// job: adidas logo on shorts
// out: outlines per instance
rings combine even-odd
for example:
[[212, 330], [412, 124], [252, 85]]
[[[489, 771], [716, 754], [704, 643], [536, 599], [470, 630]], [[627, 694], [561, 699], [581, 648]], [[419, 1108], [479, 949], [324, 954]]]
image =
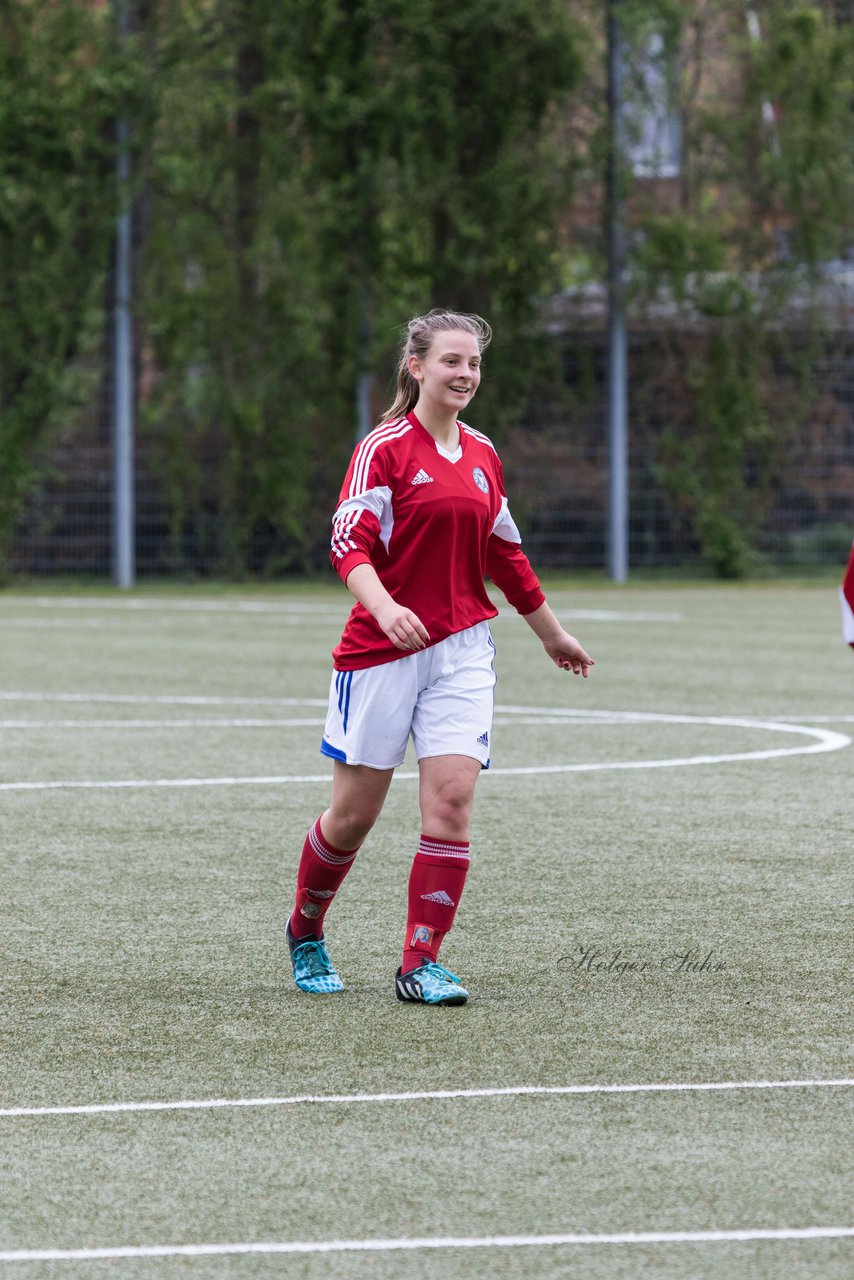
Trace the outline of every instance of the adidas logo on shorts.
[[476, 739], [478, 743], [484, 746], [489, 746], [489, 741], [488, 732], [485, 732]]
[[433, 482], [433, 477], [427, 474], [425, 470], [421, 468], [411, 481], [412, 485], [424, 484]]
[[430, 901], [447, 907], [451, 907], [455, 905], [453, 900], [444, 890], [437, 890], [432, 893], [421, 895], [421, 900]]

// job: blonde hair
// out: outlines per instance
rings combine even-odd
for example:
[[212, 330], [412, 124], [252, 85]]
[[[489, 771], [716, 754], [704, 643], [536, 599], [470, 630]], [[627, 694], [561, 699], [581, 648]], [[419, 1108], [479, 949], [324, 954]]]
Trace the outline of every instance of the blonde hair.
[[412, 410], [417, 402], [419, 393], [419, 384], [410, 372], [408, 363], [411, 356], [421, 359], [425, 358], [437, 333], [448, 331], [461, 331], [474, 335], [481, 355], [491, 341], [492, 333], [490, 325], [478, 315], [461, 313], [437, 308], [423, 315], [412, 318], [405, 327], [405, 337], [402, 345], [396, 373], [395, 396], [383, 415], [383, 422], [398, 418]]

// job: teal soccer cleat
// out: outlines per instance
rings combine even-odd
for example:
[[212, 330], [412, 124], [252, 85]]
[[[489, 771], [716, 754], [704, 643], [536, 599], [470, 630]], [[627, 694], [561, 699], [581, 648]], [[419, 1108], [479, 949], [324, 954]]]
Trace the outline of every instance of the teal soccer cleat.
[[286, 933], [296, 985], [302, 990], [311, 994], [324, 994], [345, 991], [344, 983], [332, 964], [323, 940], [312, 934], [302, 939], [295, 938], [291, 931], [289, 918], [286, 924]]
[[404, 974], [398, 969], [395, 982], [396, 993], [398, 1000], [436, 1005], [463, 1005], [468, 999], [468, 991], [463, 987], [459, 978], [436, 962], [428, 962]]

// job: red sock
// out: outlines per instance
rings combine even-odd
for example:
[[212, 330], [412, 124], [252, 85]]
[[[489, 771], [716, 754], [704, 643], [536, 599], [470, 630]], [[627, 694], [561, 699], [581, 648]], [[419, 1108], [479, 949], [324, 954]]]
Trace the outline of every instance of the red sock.
[[403, 974], [429, 961], [435, 961], [445, 935], [451, 928], [469, 867], [469, 842], [435, 839], [422, 834], [418, 852], [413, 863], [409, 880], [407, 928], [402, 967]]
[[313, 933], [319, 938], [323, 932], [323, 918], [337, 891], [351, 867], [359, 848], [347, 851], [337, 849], [328, 843], [322, 833], [319, 818], [309, 830], [304, 843], [298, 871], [295, 907], [290, 920], [291, 933], [299, 939]]

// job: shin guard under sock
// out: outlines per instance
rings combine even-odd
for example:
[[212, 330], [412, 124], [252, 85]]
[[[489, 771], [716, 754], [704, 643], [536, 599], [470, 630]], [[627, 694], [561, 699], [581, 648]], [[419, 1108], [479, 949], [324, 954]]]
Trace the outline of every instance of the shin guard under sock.
[[442, 941], [452, 925], [469, 867], [469, 842], [433, 838], [422, 834], [418, 852], [415, 857], [409, 878], [407, 927], [402, 966], [403, 973], [437, 958]]
[[337, 849], [323, 837], [319, 818], [309, 830], [304, 843], [298, 871], [295, 906], [290, 919], [291, 932], [298, 939], [314, 933], [319, 939], [323, 933], [323, 918], [337, 891], [351, 867], [359, 848], [348, 851]]

